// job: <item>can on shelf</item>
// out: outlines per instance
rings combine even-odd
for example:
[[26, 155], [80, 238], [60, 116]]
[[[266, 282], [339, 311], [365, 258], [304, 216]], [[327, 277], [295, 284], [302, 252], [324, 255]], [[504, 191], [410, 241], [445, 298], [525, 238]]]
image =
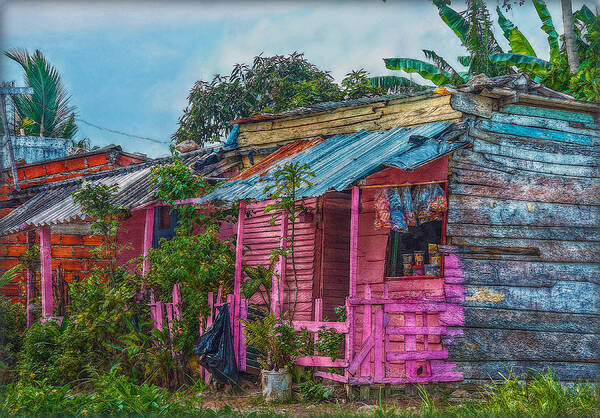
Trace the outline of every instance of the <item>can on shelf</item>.
[[426, 264], [424, 267], [424, 272], [426, 276], [439, 276], [440, 272], [440, 267], [439, 265], [431, 264]]
[[415, 251], [414, 254], [414, 265], [417, 266], [421, 266], [421, 268], [424, 264], [424, 258], [425, 252], [423, 251]]
[[402, 254], [403, 263], [406, 264], [413, 264], [413, 254], [409, 253], [407, 254]]
[[439, 266], [441, 263], [441, 257], [439, 253], [431, 253], [430, 252], [429, 257], [430, 264], [437, 265]]
[[428, 251], [430, 254], [434, 253], [438, 253], [438, 244], [433, 243], [429, 243], [428, 246]]
[[424, 276], [425, 274], [425, 270], [423, 266], [415, 266], [413, 269], [413, 276]]
[[413, 272], [413, 268], [412, 263], [403, 263], [403, 276], [412, 276]]

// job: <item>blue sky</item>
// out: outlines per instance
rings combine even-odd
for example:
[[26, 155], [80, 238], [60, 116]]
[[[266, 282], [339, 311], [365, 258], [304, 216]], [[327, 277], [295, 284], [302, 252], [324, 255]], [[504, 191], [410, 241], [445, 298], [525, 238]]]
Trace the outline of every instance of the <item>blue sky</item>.
[[[40, 49], [59, 70], [80, 118], [107, 128], [168, 141], [187, 103], [187, 93], [196, 80], [209, 80], [215, 73], [229, 73], [235, 62], [249, 62], [257, 54], [285, 54], [295, 51], [304, 52], [308, 59], [323, 69], [329, 70], [338, 81], [350, 70], [364, 68], [374, 75], [394, 74], [385, 68], [381, 58], [399, 56], [422, 58], [421, 49], [433, 49], [454, 63], [456, 56], [463, 54], [459, 41], [437, 15], [437, 9], [428, 1], [372, 0], [345, 2], [339, 1], [305, 2], [240, 2], [226, 1], [215, 4], [207, 2], [75, 2], [49, 1], [40, 2], [26, 1], [5, 1], [1, 3], [1, 49], [5, 50], [13, 48]], [[89, 137], [94, 145], [120, 144], [127, 151], [145, 153], [153, 157], [168, 154], [168, 145], [125, 137], [80, 124], [80, 137]], [[526, 34], [540, 57], [548, 56], [546, 39], [532, 5], [528, 0], [524, 6], [515, 8], [506, 15]], [[14, 80], [22, 85], [20, 66], [3, 56], [0, 60], [1, 80]], [[557, 31], [563, 32], [559, 0], [548, 0]], [[581, 1], [573, 0], [575, 11], [584, 3], [593, 9], [599, 3], [593, 0]], [[495, 8], [499, 0], [487, 0], [491, 10]], [[454, 1], [452, 6], [462, 11], [462, 2]], [[500, 30], [496, 27], [496, 37], [503, 42]]]

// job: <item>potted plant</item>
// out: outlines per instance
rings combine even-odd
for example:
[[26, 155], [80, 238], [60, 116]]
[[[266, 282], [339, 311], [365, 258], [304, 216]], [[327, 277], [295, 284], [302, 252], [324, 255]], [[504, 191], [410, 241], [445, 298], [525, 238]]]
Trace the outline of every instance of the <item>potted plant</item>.
[[261, 379], [263, 395], [266, 401], [291, 399], [292, 377], [289, 370], [299, 354], [298, 345], [298, 339], [291, 321], [284, 320], [276, 317], [273, 313], [269, 313], [262, 321], [244, 321], [247, 344], [257, 349], [260, 353], [258, 360], [263, 368], [261, 372]]

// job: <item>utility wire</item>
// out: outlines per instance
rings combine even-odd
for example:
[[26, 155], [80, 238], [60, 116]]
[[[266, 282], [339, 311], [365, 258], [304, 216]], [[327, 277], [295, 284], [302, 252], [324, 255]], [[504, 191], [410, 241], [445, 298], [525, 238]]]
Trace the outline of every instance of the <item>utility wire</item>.
[[107, 128], [102, 127], [92, 123], [76, 117], [75, 119], [77, 121], [96, 128], [105, 131], [129, 137], [150, 141], [155, 143], [164, 144], [170, 144], [172, 141], [167, 141], [141, 136], [130, 134], [123, 132]]

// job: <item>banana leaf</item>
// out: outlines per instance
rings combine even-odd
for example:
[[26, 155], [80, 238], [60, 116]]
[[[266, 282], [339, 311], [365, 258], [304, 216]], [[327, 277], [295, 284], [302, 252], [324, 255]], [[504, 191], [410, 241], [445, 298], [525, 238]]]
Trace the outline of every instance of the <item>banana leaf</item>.
[[578, 20], [583, 23], [587, 25], [591, 25], [595, 23], [597, 24], [598, 18], [594, 14], [587, 6], [583, 5], [580, 10], [574, 12], [573, 16], [574, 20]]
[[435, 66], [429, 63], [420, 60], [407, 58], [385, 58], [384, 61], [388, 69], [395, 70], [402, 70], [408, 73], [416, 73], [420, 75], [424, 78], [432, 81], [436, 85], [452, 84], [452, 75], [446, 72], [443, 72]]
[[491, 54], [489, 57], [490, 61], [516, 67], [520, 70], [534, 75], [540, 77], [546, 76], [548, 71], [552, 66], [552, 64], [539, 58], [522, 54], [510, 53], [501, 53], [499, 54]]
[[469, 67], [469, 66], [471, 62], [471, 57], [469, 56], [458, 56], [457, 59], [461, 65], [466, 66], [464, 67]]
[[467, 43], [466, 37], [469, 29], [469, 24], [463, 16], [454, 10], [447, 6], [438, 7], [439, 14], [442, 19], [454, 32], [459, 38], [463, 44]]
[[377, 76], [368, 78], [370, 84], [376, 87], [384, 89], [387, 91], [392, 90], [396, 88], [413, 88], [419, 90], [424, 90], [428, 88], [428, 86], [424, 86], [413, 81], [405, 77], [397, 76]]
[[537, 56], [533, 48], [527, 39], [519, 29], [509, 20], [502, 14], [500, 7], [497, 7], [498, 21], [499, 25], [503, 31], [504, 36], [509, 42], [511, 49], [509, 52], [537, 57]]
[[532, 0], [533, 3], [539, 17], [542, 22], [542, 29], [549, 36], [547, 37], [550, 50], [550, 61], [557, 59], [560, 53], [559, 46], [559, 38], [552, 21], [552, 18], [547, 8], [544, 0]]

